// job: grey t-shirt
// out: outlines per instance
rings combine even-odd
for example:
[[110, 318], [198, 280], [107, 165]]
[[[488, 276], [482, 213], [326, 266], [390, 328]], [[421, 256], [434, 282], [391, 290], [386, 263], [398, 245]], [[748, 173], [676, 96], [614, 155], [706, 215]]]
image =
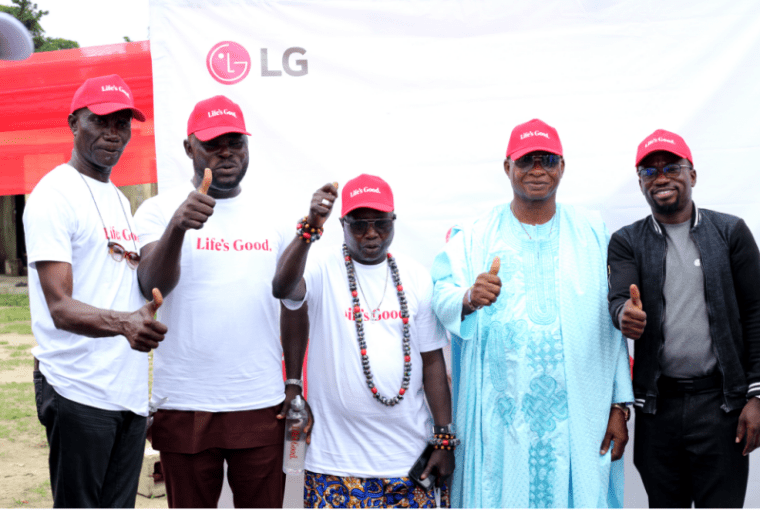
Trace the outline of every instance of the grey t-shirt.
[[663, 375], [676, 378], [688, 378], [705, 376], [715, 371], [717, 360], [713, 350], [706, 305], [703, 273], [698, 249], [689, 231], [691, 221], [679, 224], [663, 224], [666, 234], [667, 250], [663, 294], [665, 303], [663, 328], [664, 338], [664, 348], [661, 352], [660, 361]]

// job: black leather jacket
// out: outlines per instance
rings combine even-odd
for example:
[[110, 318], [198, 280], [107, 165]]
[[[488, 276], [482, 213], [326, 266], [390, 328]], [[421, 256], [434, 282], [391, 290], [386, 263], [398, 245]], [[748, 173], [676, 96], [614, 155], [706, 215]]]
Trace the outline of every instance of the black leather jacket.
[[[705, 298], [713, 346], [723, 378], [724, 403], [722, 409], [727, 412], [744, 406], [748, 398], [760, 394], [760, 252], [746, 223], [738, 217], [699, 208], [694, 205], [690, 233], [697, 246], [704, 275]], [[613, 323], [620, 330], [619, 313], [626, 300], [630, 298], [629, 289], [631, 284], [636, 284], [640, 291], [643, 308], [647, 315], [647, 323], [641, 338], [634, 342], [634, 362], [633, 383], [636, 406], [649, 414], [656, 411], [657, 383], [660, 376], [659, 355], [663, 345], [663, 314], [664, 308], [663, 289], [665, 273], [666, 242], [662, 226], [651, 215], [623, 228], [612, 235], [608, 250], [609, 308]]]

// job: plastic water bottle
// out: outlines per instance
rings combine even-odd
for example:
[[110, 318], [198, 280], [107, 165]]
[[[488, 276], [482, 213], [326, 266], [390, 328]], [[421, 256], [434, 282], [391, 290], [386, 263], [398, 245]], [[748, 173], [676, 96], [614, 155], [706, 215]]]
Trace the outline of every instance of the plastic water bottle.
[[303, 431], [307, 423], [308, 416], [305, 410], [305, 403], [299, 394], [291, 402], [290, 408], [286, 416], [283, 467], [284, 473], [293, 475], [297, 475], [303, 473], [305, 462], [306, 444], [305, 440], [306, 436]]

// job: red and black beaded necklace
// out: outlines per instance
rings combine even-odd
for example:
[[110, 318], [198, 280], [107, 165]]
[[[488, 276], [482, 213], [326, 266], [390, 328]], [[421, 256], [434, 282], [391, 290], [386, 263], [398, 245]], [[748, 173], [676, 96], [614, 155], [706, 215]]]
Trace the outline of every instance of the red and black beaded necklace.
[[394, 406], [400, 402], [409, 386], [411, 374], [411, 355], [408, 305], [400, 279], [395, 259], [390, 253], [387, 254], [388, 262], [400, 305], [400, 314], [403, 325], [403, 335], [402, 340], [404, 356], [404, 374], [401, 386], [397, 395], [392, 398], [388, 398], [380, 394], [374, 383], [366, 348], [366, 344], [360, 302], [357, 290], [357, 278], [354, 266], [345, 244], [343, 244], [343, 252], [347, 271], [349, 287], [354, 304], [353, 313], [360, 350], [362, 364], [368, 387], [376, 400], [387, 406]]

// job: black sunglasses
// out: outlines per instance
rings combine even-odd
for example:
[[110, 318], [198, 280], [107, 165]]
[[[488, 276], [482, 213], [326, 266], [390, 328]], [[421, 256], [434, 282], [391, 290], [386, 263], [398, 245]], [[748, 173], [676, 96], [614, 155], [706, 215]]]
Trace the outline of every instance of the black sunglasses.
[[371, 224], [378, 234], [385, 234], [391, 231], [393, 227], [393, 223], [396, 218], [395, 213], [391, 218], [387, 218], [372, 220], [356, 220], [347, 216], [343, 218], [343, 221], [348, 224], [352, 233], [356, 235], [364, 235], [368, 230]]
[[524, 170], [533, 167], [536, 161], [540, 162], [541, 166], [546, 170], [555, 170], [561, 162], [561, 156], [554, 154], [544, 154], [540, 155], [528, 154], [514, 160], [515, 165], [519, 168]]

